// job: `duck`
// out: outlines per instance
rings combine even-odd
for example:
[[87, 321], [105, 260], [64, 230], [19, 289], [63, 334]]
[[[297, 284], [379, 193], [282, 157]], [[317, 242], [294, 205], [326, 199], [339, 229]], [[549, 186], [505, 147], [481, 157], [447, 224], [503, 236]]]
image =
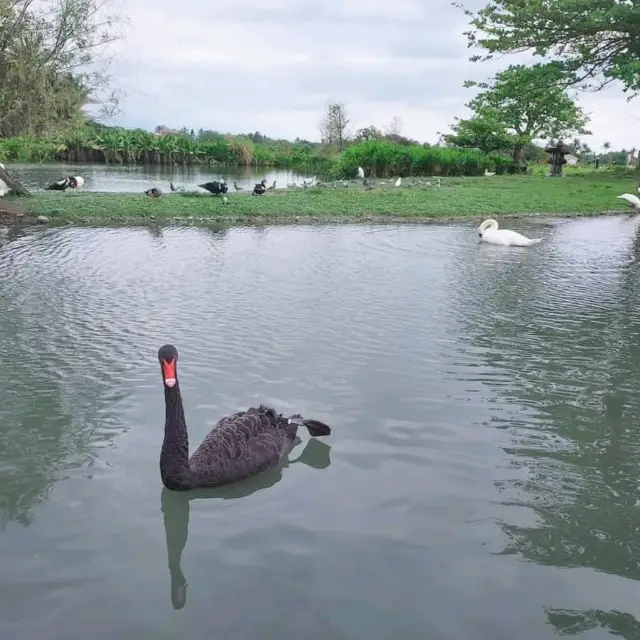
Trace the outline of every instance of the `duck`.
[[395, 187], [400, 187], [402, 182], [402, 178], [401, 177], [397, 177], [399, 178], [395, 181]]
[[80, 176], [67, 176], [60, 179], [48, 186], [45, 190], [55, 190], [64, 191], [68, 188], [77, 189], [84, 185], [84, 179]]
[[167, 344], [159, 348], [158, 359], [160, 364], [165, 398], [165, 421], [164, 438], [160, 455], [160, 469], [161, 481], [166, 489], [174, 491], [187, 491], [200, 488], [212, 488], [237, 482], [277, 466], [293, 447], [299, 426], [304, 426], [312, 437], [330, 436], [332, 428], [318, 420], [303, 418], [299, 413], [286, 417], [263, 404], [221, 418], [190, 457], [187, 429], [177, 370], [178, 352], [175, 346]]
[[265, 178], [260, 183], [256, 184], [253, 189], [252, 195], [263, 195], [266, 191], [267, 190], [266, 186], [267, 182]]
[[154, 187], [147, 190], [144, 193], [146, 196], [156, 198], [160, 197], [163, 195], [161, 190], [158, 188]]
[[357, 170], [358, 178], [360, 179], [364, 179], [365, 177], [364, 169], [360, 166], [359, 166]]
[[226, 194], [228, 190], [228, 187], [224, 179], [216, 182], [216, 180], [199, 185], [198, 186], [208, 191], [214, 195]]
[[[636, 210], [640, 210], [640, 198], [634, 194], [625, 193], [616, 197], [626, 201], [629, 205], [631, 207]], [[639, 190], [640, 192], [640, 187]]]
[[517, 232], [510, 230], [499, 230], [497, 221], [493, 219], [486, 219], [478, 228], [478, 233], [482, 241], [492, 244], [510, 246], [530, 246], [538, 243], [543, 239], [539, 238], [531, 239]]
[[65, 191], [70, 185], [70, 177], [64, 177], [49, 185], [45, 190], [54, 190]]
[[486, 169], [485, 168], [484, 175], [486, 177], [490, 177], [495, 176], [495, 172], [490, 172]]

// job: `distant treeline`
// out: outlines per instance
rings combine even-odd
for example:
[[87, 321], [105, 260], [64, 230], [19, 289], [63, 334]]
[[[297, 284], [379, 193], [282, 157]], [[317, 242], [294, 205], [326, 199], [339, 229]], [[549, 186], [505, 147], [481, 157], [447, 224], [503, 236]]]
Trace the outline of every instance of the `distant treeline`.
[[[71, 133], [49, 138], [38, 138], [27, 136], [0, 139], [0, 161], [27, 162], [61, 161], [76, 164], [97, 162], [119, 164], [262, 166], [286, 167], [325, 172], [334, 177], [354, 177], [361, 165], [368, 175], [379, 176], [438, 175], [480, 175], [486, 170], [502, 173], [509, 171], [512, 164], [507, 156], [497, 153], [486, 154], [476, 150], [419, 143], [396, 135], [380, 137], [363, 136], [353, 141], [340, 153], [323, 144], [300, 139], [293, 141], [272, 139], [260, 134], [232, 135], [209, 131], [167, 131], [158, 126], [156, 133], [139, 129], [131, 130], [90, 122]], [[531, 145], [526, 154], [530, 162], [545, 161], [549, 156], [540, 148]]]

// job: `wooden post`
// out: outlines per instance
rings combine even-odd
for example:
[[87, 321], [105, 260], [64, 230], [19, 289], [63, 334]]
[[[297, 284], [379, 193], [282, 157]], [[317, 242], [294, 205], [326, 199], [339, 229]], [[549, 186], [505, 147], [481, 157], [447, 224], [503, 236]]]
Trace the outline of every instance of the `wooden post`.
[[32, 195], [20, 182], [10, 176], [4, 168], [0, 165], [0, 177], [7, 185], [14, 195], [29, 197]]

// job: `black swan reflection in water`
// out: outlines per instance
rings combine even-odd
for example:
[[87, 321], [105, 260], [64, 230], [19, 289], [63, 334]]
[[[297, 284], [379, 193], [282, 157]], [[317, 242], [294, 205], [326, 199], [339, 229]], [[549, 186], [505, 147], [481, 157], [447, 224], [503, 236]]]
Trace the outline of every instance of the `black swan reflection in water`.
[[327, 436], [331, 434], [331, 428], [318, 420], [305, 419], [298, 414], [285, 418], [273, 409], [263, 405], [222, 418], [205, 438], [190, 458], [187, 429], [177, 373], [178, 352], [173, 345], [164, 345], [158, 353], [164, 385], [166, 414], [164, 440], [160, 458], [160, 469], [163, 485], [170, 490], [183, 491], [201, 488], [213, 488], [242, 480], [277, 466], [290, 451], [296, 438], [299, 425], [306, 427], [311, 436]]
[[[331, 464], [330, 455], [331, 447], [315, 439], [309, 441], [299, 457], [290, 461], [286, 455], [281, 464], [258, 476], [249, 478], [242, 482], [215, 489], [203, 489], [185, 493], [178, 493], [162, 488], [161, 499], [166, 539], [168, 563], [171, 582], [171, 600], [174, 609], [182, 609], [186, 603], [187, 582], [181, 568], [181, 558], [188, 536], [190, 508], [190, 501], [194, 499], [235, 499], [248, 496], [257, 491], [270, 488], [282, 479], [282, 469], [299, 461], [315, 469], [325, 469]], [[301, 442], [297, 437], [294, 446]]]

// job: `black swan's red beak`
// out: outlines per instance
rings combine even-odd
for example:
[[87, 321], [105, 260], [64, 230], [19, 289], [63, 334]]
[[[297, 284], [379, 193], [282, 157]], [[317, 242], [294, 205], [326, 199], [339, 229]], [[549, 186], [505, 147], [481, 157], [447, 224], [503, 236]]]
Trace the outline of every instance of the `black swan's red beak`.
[[167, 387], [172, 388], [176, 385], [176, 358], [171, 360], [162, 360], [161, 363], [163, 374], [164, 382]]

